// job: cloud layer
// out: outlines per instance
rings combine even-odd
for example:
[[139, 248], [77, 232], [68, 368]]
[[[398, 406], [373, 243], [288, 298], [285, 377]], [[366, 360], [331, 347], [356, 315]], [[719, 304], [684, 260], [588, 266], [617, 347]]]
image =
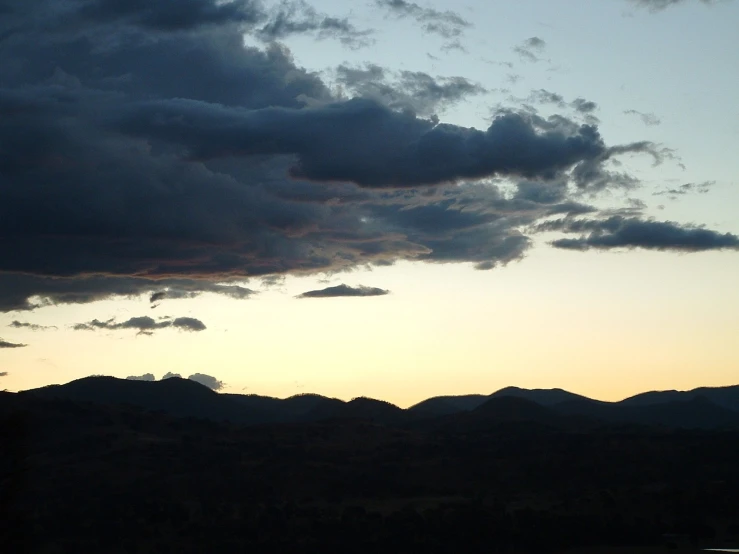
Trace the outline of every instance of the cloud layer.
[[[211, 293], [245, 300], [255, 293], [244, 284], [247, 279], [333, 272], [409, 260], [432, 263], [468, 263], [485, 270], [522, 258], [532, 242], [524, 232], [551, 215], [592, 212], [581, 197], [611, 188], [637, 186], [638, 180], [614, 164], [625, 154], [647, 154], [660, 164], [670, 153], [647, 141], [611, 146], [600, 133], [596, 120], [583, 119], [596, 104], [580, 98], [565, 105], [576, 117], [558, 114], [543, 118], [522, 106], [499, 112], [481, 130], [440, 122], [435, 112], [484, 90], [464, 77], [440, 78], [413, 71], [394, 73], [372, 64], [361, 68], [340, 67], [335, 74], [348, 94], [338, 95], [317, 75], [297, 66], [289, 51], [274, 40], [293, 33], [350, 41], [368, 36], [344, 20], [320, 13], [301, 3], [282, 4], [272, 12], [253, 1], [171, 0], [4, 0], [0, 26], [2, 81], [0, 88], [0, 238], [0, 311], [27, 310], [54, 304], [86, 303], [116, 296], [149, 298], [152, 308], [167, 300]], [[429, 31], [454, 38], [470, 25], [457, 15], [398, 0], [378, 2], [393, 15], [415, 19]], [[97, 320], [80, 324], [83, 329], [132, 329], [147, 333], [167, 326], [200, 331], [196, 321], [142, 318], [122, 322]], [[544, 49], [544, 40], [532, 36], [520, 47], [538, 59]], [[244, 46], [243, 33], [266, 43], [263, 48]]]

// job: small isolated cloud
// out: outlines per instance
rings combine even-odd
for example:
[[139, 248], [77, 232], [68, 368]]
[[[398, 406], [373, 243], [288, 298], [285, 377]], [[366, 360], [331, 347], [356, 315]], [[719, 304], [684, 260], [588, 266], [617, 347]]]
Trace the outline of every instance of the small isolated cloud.
[[[645, 8], [654, 13], [664, 10], [672, 6], [680, 4], [692, 2], [696, 0], [628, 0], [633, 4], [637, 5], [639, 7]], [[698, 0], [705, 5], [711, 5], [717, 3], [722, 0]]]
[[188, 317], [182, 317], [174, 319], [167, 317], [162, 318], [158, 321], [148, 316], [141, 316], [139, 317], [134, 317], [122, 322], [116, 322], [114, 318], [104, 321], [96, 319], [86, 323], [77, 324], [73, 326], [73, 330], [90, 331], [101, 329], [108, 330], [126, 330], [131, 329], [136, 330], [141, 334], [151, 334], [157, 330], [171, 327], [186, 331], [201, 331], [206, 329], [205, 323], [197, 319]]
[[613, 216], [603, 220], [564, 219], [543, 223], [538, 226], [538, 230], [551, 231], [562, 231], [572, 233], [589, 233], [575, 239], [561, 239], [551, 242], [554, 247], [565, 249], [578, 250], [624, 248], [637, 248], [668, 251], [691, 252], [726, 249], [739, 250], [739, 236], [729, 233], [722, 233], [700, 227], [668, 221], [643, 220], [638, 218], [628, 218], [621, 216]]
[[3, 340], [5, 339], [0, 338], [0, 349], [7, 348], [20, 348], [28, 346], [25, 344], [13, 343]]
[[221, 390], [225, 386], [224, 382], [212, 376], [205, 374], [200, 373], [196, 373], [189, 376], [188, 379], [192, 380], [201, 384], [215, 391]]
[[356, 287], [352, 287], [344, 284], [317, 290], [308, 291], [297, 296], [297, 298], [321, 298], [344, 297], [359, 297], [382, 296], [389, 294], [390, 291], [383, 289], [373, 287], [369, 287], [360, 285]]
[[357, 28], [346, 18], [338, 18], [320, 13], [307, 3], [301, 0], [295, 1], [284, 1], [273, 11], [268, 20], [257, 32], [257, 37], [267, 41], [281, 40], [293, 35], [302, 34], [312, 34], [319, 39], [331, 38], [339, 40], [345, 46], [354, 49], [370, 46], [373, 42], [371, 38], [373, 30], [361, 30]]
[[571, 102], [570, 101], [570, 106], [580, 113], [589, 114], [595, 111], [598, 107], [597, 103], [587, 100], [583, 98], [577, 98]]
[[542, 60], [541, 56], [544, 52], [546, 47], [546, 42], [542, 39], [538, 37], [530, 37], [518, 45], [513, 48], [513, 51], [519, 55], [523, 59], [532, 63], [536, 63]]
[[206, 329], [205, 324], [201, 321], [195, 318], [187, 317], [182, 317], [174, 319], [171, 323], [171, 326], [177, 328], [181, 330], [190, 331], [202, 331]]
[[205, 292], [210, 292], [236, 299], [246, 299], [257, 293], [249, 288], [237, 285], [231, 285], [204, 283], [196, 289], [190, 288], [182, 288], [172, 287], [152, 292], [149, 297], [149, 301], [153, 307], [157, 307], [159, 302], [166, 299], [187, 299], [194, 298]]
[[399, 18], [409, 18], [417, 21], [427, 33], [436, 34], [444, 38], [451, 39], [461, 36], [467, 28], [471, 27], [471, 23], [463, 18], [458, 14], [450, 10], [442, 11], [423, 7], [415, 3], [404, 0], [376, 0], [377, 5], [386, 9]]
[[9, 372], [0, 372], [0, 377], [5, 377], [9, 375]]
[[182, 378], [182, 375], [178, 373], [168, 372], [162, 377], [162, 381], [163, 380], [171, 378]]
[[17, 329], [27, 329], [33, 331], [37, 331], [53, 329], [57, 329], [57, 326], [45, 326], [26, 322], [22, 322], [15, 320], [8, 326]]
[[151, 373], [147, 373], [139, 376], [130, 376], [126, 377], [126, 380], [143, 381], [154, 381], [156, 380], [155, 376]]
[[669, 196], [673, 199], [679, 196], [695, 193], [702, 194], [707, 194], [716, 183], [716, 181], [706, 181], [698, 183], [686, 183], [678, 187], [664, 190], [653, 193], [654, 196]]
[[631, 109], [623, 112], [624, 114], [629, 115], [635, 115], [639, 117], [643, 123], [647, 126], [656, 126], [661, 124], [661, 119], [653, 113], [646, 113]]

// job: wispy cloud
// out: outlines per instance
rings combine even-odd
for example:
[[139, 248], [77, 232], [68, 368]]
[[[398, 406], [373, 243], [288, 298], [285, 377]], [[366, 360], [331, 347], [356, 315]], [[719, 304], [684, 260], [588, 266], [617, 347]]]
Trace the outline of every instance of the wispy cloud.
[[140, 317], [134, 317], [122, 322], [117, 322], [113, 319], [102, 321], [95, 319], [86, 323], [75, 324], [72, 329], [82, 331], [105, 330], [136, 330], [141, 334], [151, 334], [157, 330], [167, 328], [174, 328], [185, 331], [198, 332], [206, 329], [205, 323], [197, 319], [189, 317], [181, 317], [173, 319], [168, 317], [163, 318], [157, 321], [148, 316], [142, 316]]
[[8, 326], [17, 329], [25, 329], [33, 331], [40, 331], [54, 329], [58, 328], [55, 326], [47, 326], [17, 321], [19, 320], [15, 320]]
[[455, 12], [449, 10], [441, 11], [431, 8], [423, 7], [418, 4], [404, 0], [376, 0], [377, 5], [386, 9], [399, 18], [410, 18], [416, 20], [426, 32], [439, 35], [447, 39], [459, 38], [472, 24]]
[[661, 119], [653, 113], [648, 113], [642, 112], [635, 110], [631, 109], [623, 112], [624, 114], [629, 115], [634, 115], [639, 117], [643, 123], [647, 126], [656, 126], [661, 124]]

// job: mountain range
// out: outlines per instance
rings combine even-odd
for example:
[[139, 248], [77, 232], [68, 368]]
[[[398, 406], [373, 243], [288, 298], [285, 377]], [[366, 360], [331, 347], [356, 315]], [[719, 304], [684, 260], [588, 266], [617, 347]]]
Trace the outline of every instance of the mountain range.
[[396, 426], [436, 426], [468, 428], [501, 423], [528, 423], [561, 428], [585, 428], [602, 425], [627, 424], [658, 426], [672, 428], [739, 428], [739, 385], [723, 387], [703, 387], [688, 391], [650, 391], [616, 402], [599, 401], [560, 389], [528, 389], [508, 387], [487, 395], [442, 396], [430, 398], [406, 409], [384, 401], [361, 397], [347, 402], [314, 394], [302, 394], [283, 399], [262, 396], [218, 393], [194, 381], [175, 377], [159, 381], [138, 381], [95, 376], [83, 378], [63, 385], [55, 385], [19, 392], [19, 396], [53, 399], [62, 399], [99, 404], [127, 405], [177, 416], [250, 425], [272, 423], [296, 423], [343, 419], [369, 420], [380, 424]]

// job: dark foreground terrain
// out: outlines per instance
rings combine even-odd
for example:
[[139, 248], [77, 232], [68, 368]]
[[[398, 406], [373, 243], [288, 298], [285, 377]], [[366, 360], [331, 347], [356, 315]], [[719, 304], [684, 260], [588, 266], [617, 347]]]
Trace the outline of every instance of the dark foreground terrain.
[[[346, 404], [305, 397], [288, 422], [266, 422], [248, 425], [236, 417], [200, 418], [177, 416], [177, 390], [193, 391], [212, 402], [211, 391], [172, 381], [166, 408], [152, 411], [152, 394], [137, 403], [94, 403], [66, 394], [0, 393], [0, 551], [52, 553], [197, 552], [300, 552], [475, 553], [556, 551], [603, 552], [665, 552], [739, 543], [739, 431], [724, 414], [690, 397], [682, 408], [721, 418], [720, 424], [671, 425], [607, 421], [594, 415], [570, 414], [516, 395], [492, 395], [468, 410], [418, 413], [367, 400]], [[606, 545], [625, 549], [595, 550]]]

